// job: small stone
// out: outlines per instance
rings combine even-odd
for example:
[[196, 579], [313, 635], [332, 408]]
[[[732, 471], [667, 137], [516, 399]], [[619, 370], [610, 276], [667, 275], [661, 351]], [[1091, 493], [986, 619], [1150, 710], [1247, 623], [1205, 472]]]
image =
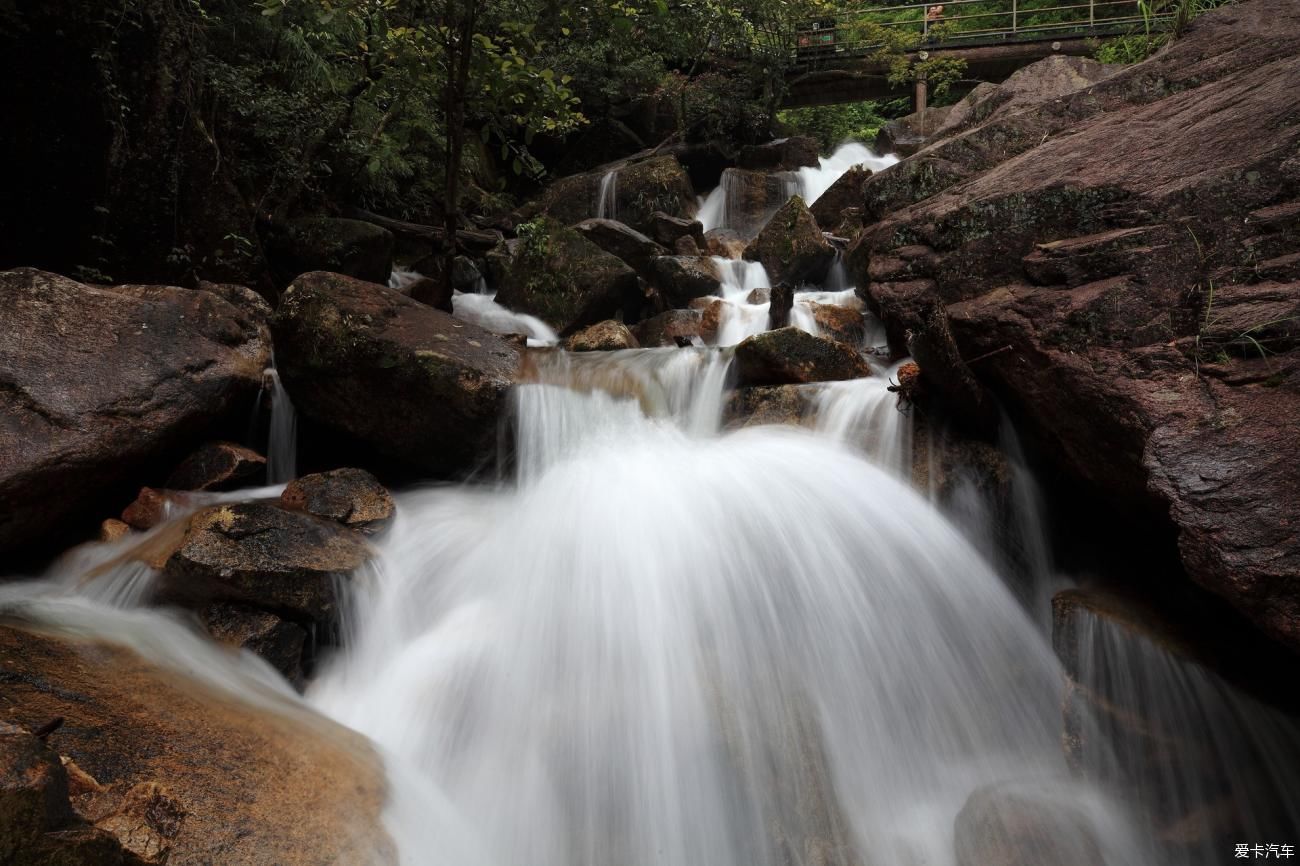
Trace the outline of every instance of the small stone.
[[129, 535], [132, 531], [131, 526], [120, 520], [114, 518], [110, 518], [105, 520], [101, 523], [99, 535], [99, 541], [105, 543], [111, 543], [119, 540]]
[[572, 352], [599, 351], [612, 351], [637, 348], [639, 344], [627, 326], [614, 320], [606, 320], [584, 329], [568, 338], [564, 344], [566, 350]]
[[371, 535], [386, 527], [391, 521], [395, 512], [395, 504], [388, 490], [370, 473], [357, 468], [345, 468], [305, 476], [289, 483], [281, 495], [280, 504], [287, 510], [305, 512], [340, 523]]
[[135, 500], [123, 510], [121, 517], [122, 521], [132, 528], [139, 530], [147, 530], [155, 528], [168, 520], [189, 499], [183, 492], [147, 487], [143, 487]]

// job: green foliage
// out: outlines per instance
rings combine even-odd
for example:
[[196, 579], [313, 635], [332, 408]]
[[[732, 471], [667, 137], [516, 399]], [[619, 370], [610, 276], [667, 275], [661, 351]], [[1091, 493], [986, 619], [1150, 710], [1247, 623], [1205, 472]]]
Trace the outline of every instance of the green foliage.
[[784, 129], [794, 135], [809, 135], [817, 138], [824, 149], [830, 149], [847, 140], [873, 141], [879, 131], [890, 119], [882, 113], [883, 109], [880, 103], [872, 101], [786, 110], [778, 113], [778, 119]]
[[1138, 6], [1143, 19], [1141, 27], [1133, 32], [1104, 41], [1093, 54], [1096, 60], [1109, 64], [1127, 64], [1141, 62], [1167, 43], [1179, 37], [1196, 17], [1234, 0], [1138, 0]]
[[886, 65], [889, 84], [903, 86], [925, 79], [931, 93], [937, 97], [943, 96], [963, 76], [967, 65], [964, 60], [935, 57], [921, 59], [912, 53], [929, 43], [940, 42], [956, 32], [957, 22], [939, 22], [921, 27], [922, 9], [916, 8], [896, 12], [868, 14], [850, 23], [847, 29], [849, 39], [867, 46], [868, 56]]

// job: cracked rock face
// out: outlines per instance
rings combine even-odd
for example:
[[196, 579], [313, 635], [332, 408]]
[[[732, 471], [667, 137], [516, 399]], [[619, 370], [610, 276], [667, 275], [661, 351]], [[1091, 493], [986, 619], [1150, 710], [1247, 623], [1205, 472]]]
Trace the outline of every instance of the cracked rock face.
[[[1300, 125], [1300, 1], [1228, 6], [1200, 17], [1185, 36], [1153, 58], [1072, 90], [1019, 91], [1014, 110], [974, 116], [956, 132], [864, 183], [864, 208], [872, 220], [847, 254], [861, 294], [886, 325], [892, 344], [946, 346], [1066, 471], [1132, 513], [1176, 527], [1182, 564], [1190, 579], [1224, 597], [1270, 636], [1300, 648], [1300, 409]], [[943, 335], [931, 325], [951, 322]]]
[[67, 519], [95, 508], [110, 489], [147, 468], [151, 459], [184, 446], [217, 422], [248, 412], [270, 358], [269, 334], [255, 316], [211, 293], [164, 286], [92, 286], [31, 268], [0, 272], [0, 436], [0, 551], [40, 542]]

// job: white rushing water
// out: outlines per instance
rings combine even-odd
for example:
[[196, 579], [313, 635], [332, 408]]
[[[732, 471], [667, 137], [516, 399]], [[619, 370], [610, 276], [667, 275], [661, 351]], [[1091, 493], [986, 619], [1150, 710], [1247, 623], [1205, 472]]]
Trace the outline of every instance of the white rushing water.
[[600, 218], [617, 220], [617, 184], [618, 168], [606, 172], [601, 179], [597, 197], [596, 217]]
[[716, 351], [640, 350], [603, 358], [542, 361], [541, 381], [518, 389], [518, 484], [498, 489], [444, 489], [403, 496], [401, 515], [383, 544], [382, 578], [357, 601], [351, 650], [316, 682], [310, 698], [322, 711], [363, 731], [454, 804], [490, 864], [766, 864], [835, 862], [952, 863], [952, 818], [976, 785], [1001, 780], [1034, 780], [1068, 791], [1059, 745], [1059, 670], [1042, 636], [958, 531], [893, 475], [827, 440], [789, 429], [759, 428], [721, 435], [716, 432], [722, 385]]
[[[810, 206], [837, 180], [853, 166], [862, 166], [873, 171], [879, 171], [898, 163], [898, 156], [891, 154], [880, 156], [860, 142], [852, 141], [839, 145], [830, 156], [820, 157], [818, 167], [802, 167], [796, 171], [780, 172], [773, 175], [781, 193], [769, 202], [769, 209], [772, 213], [790, 196], [797, 194]], [[701, 198], [697, 216], [706, 231], [718, 228], [735, 228], [736, 201], [744, 182], [732, 169], [723, 173], [718, 187]]]
[[[475, 292], [453, 291], [453, 315], [487, 330], [504, 335], [521, 335], [527, 338], [528, 345], [536, 347], [555, 345], [560, 339], [553, 329], [540, 319], [531, 315], [515, 312], [496, 302], [496, 293], [488, 291], [486, 284], [481, 277]], [[419, 273], [409, 269], [395, 267], [389, 280], [389, 287], [402, 291], [423, 276]]]
[[[246, 654], [232, 659], [171, 614], [147, 608], [158, 574], [143, 562], [184, 530], [183, 515], [206, 503], [278, 495], [281, 487], [194, 496], [176, 506], [175, 520], [139, 537], [72, 550], [41, 581], [0, 587], [0, 606], [53, 626], [118, 642], [269, 711], [336, 720], [368, 736], [385, 757], [392, 789], [384, 820], [406, 866], [954, 866], [955, 819], [972, 792], [993, 785], [1022, 792], [1069, 825], [1033, 860], [1045, 866], [1182, 866], [1156, 846], [1147, 808], [1126, 798], [1115, 768], [1141, 765], [1140, 748], [1086, 717], [1076, 721], [1090, 748], [1084, 763], [1101, 788], [1072, 779], [1062, 747], [1063, 673], [1043, 629], [990, 562], [1000, 554], [982, 502], [951, 506], [961, 528], [912, 485], [912, 420], [889, 389], [900, 367], [869, 353], [885, 341], [878, 321], [864, 311], [838, 259], [825, 285], [796, 293], [790, 324], [819, 334], [819, 304], [862, 313], [872, 377], [799, 387], [809, 406], [803, 429], [769, 426], [723, 430], [732, 345], [769, 327], [768, 276], [759, 263], [715, 258], [723, 280], [716, 347], [581, 353], [530, 352], [526, 383], [515, 387], [504, 479], [400, 492], [396, 520], [375, 543], [375, 562], [346, 585], [344, 649], [320, 665], [305, 697], [298, 699], [266, 664]], [[1202, 712], [1211, 720], [1220, 764], [1297, 750], [1293, 728], [1231, 695], [1199, 671], [1150, 657], [1105, 633], [1085, 630], [1083, 685], [1151, 703], [1185, 734]], [[487, 291], [454, 295], [455, 315], [494, 331], [526, 334], [533, 345], [557, 341], [545, 323], [504, 309]], [[1024, 547], [1010, 554], [1041, 588], [1051, 577], [1033, 484], [1016, 491]], [[860, 145], [846, 145], [791, 180], [813, 201], [848, 167], [878, 159]], [[271, 478], [282, 482], [293, 475], [288, 399], [273, 398]], [[1300, 799], [1295, 772], [1269, 772], [1242, 803]], [[1143, 801], [1202, 782], [1177, 771], [1138, 779]], [[398, 290], [419, 275], [394, 271]], [[1061, 864], [1061, 847], [1088, 838]], [[1019, 463], [1013, 439], [1003, 447]]]

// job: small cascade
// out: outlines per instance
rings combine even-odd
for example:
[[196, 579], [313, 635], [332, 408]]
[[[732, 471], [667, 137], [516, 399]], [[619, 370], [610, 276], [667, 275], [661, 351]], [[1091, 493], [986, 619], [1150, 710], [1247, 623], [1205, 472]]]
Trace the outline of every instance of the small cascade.
[[762, 263], [743, 260], [712, 257], [721, 277], [721, 305], [718, 318], [718, 330], [713, 344], [723, 347], [735, 345], [749, 337], [767, 330], [769, 325], [770, 301], [765, 298], [772, 285]]
[[398, 266], [394, 266], [390, 274], [388, 282], [388, 287], [396, 290], [405, 292], [409, 286], [423, 277], [423, 275], [416, 271]]
[[817, 431], [838, 441], [854, 446], [868, 455], [874, 462], [910, 485], [913, 471], [912, 424], [911, 414], [899, 409], [898, 395], [888, 390], [892, 381], [897, 381], [897, 370], [910, 358], [886, 368], [875, 368], [875, 375], [863, 379], [828, 383], [821, 386], [814, 400], [814, 424]]
[[620, 169], [614, 169], [607, 172], [602, 176], [598, 192], [596, 207], [596, 216], [599, 218], [617, 220], [617, 177]]
[[276, 369], [273, 357], [271, 366], [264, 371], [263, 397], [270, 397], [270, 419], [267, 452], [267, 478], [272, 485], [285, 483], [297, 477], [297, 413]]
[[828, 156], [820, 157], [818, 167], [802, 167], [795, 172], [796, 191], [810, 207], [837, 180], [851, 168], [861, 166], [876, 173], [897, 163], [900, 159], [894, 154], [879, 156], [861, 142], [850, 141], [839, 146]]
[[539, 318], [526, 314], [513, 312], [495, 301], [495, 293], [486, 291], [486, 284], [480, 281], [480, 291], [473, 293], [455, 292], [452, 299], [454, 316], [472, 323], [486, 330], [503, 335], [523, 334], [527, 337], [528, 345], [536, 347], [553, 346], [560, 341], [555, 331]]
[[[1104, 618], [1082, 608], [1060, 613], [1056, 636], [1058, 647], [1071, 660], [1072, 689], [1066, 707], [1067, 719], [1087, 716], [1096, 720], [1094, 739], [1073, 742], [1073, 758], [1085, 776], [1114, 789], [1152, 824], [1170, 863], [1210, 864], [1229, 861], [1237, 844], [1293, 842], [1300, 815], [1300, 718], [1248, 695], [1198, 663], [1165, 647], [1178, 647], [1178, 636], [1151, 631], [1142, 635], [1120, 619]], [[1296, 708], [1295, 694], [1282, 690], [1271, 696]]]

